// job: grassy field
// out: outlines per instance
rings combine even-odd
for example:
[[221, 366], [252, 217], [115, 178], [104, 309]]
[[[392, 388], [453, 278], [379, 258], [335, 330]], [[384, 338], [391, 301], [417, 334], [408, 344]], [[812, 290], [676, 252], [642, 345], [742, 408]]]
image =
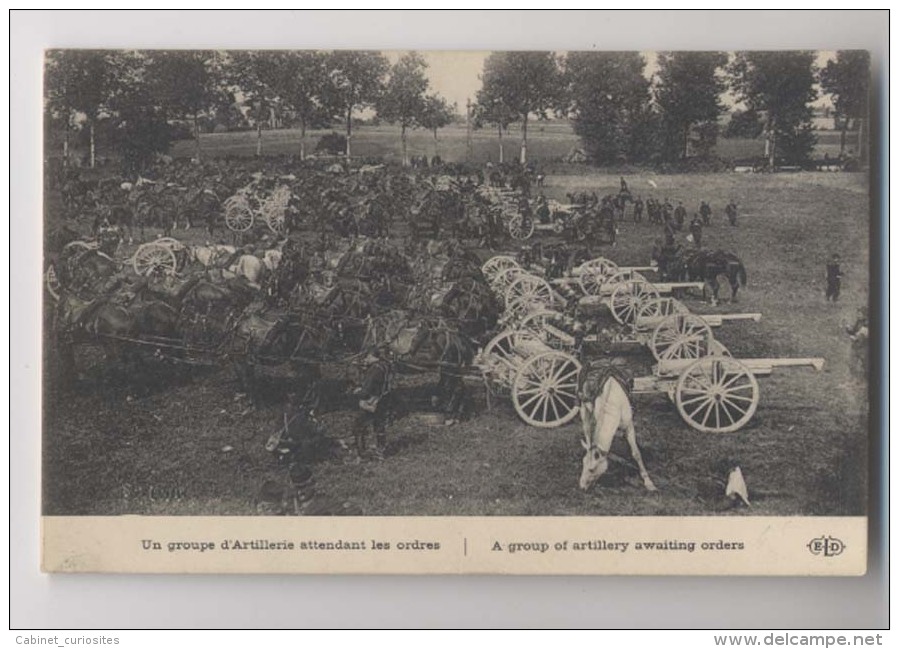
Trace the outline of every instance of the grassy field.
[[[464, 125], [455, 124], [440, 130], [436, 143], [430, 131], [413, 130], [408, 133], [408, 155], [431, 157], [437, 153], [447, 162], [467, 160], [467, 134]], [[555, 160], [566, 156], [575, 147], [580, 147], [579, 139], [568, 124], [557, 122], [531, 122], [528, 131], [529, 159], [544, 161]], [[387, 125], [377, 126], [363, 126], [355, 131], [352, 147], [352, 155], [366, 157], [372, 156], [398, 163], [401, 159], [401, 146], [398, 128]], [[252, 156], [256, 153], [257, 135], [255, 131], [201, 135], [201, 146], [208, 155], [224, 155]], [[764, 155], [764, 139], [718, 138], [715, 152], [719, 156], [730, 159], [744, 159]], [[264, 130], [262, 136], [263, 154], [299, 154], [300, 130]], [[490, 161], [496, 163], [499, 158], [499, 141], [495, 129], [472, 130], [472, 161], [482, 163]], [[822, 158], [826, 152], [832, 157], [838, 157], [840, 136], [836, 131], [817, 131], [818, 142], [814, 155]], [[507, 162], [517, 159], [520, 147], [521, 133], [516, 124], [504, 136], [504, 158]], [[172, 153], [176, 156], [193, 156], [195, 149], [193, 140], [175, 142]], [[312, 152], [319, 138], [332, 130], [315, 130], [307, 133], [306, 152]], [[848, 148], [852, 148], [853, 138], [850, 133]]]
[[[761, 404], [751, 424], [733, 435], [702, 434], [687, 427], [665, 395], [639, 396], [635, 403], [637, 436], [658, 493], [646, 493], [633, 469], [615, 464], [594, 490], [585, 494], [576, 489], [581, 455], [579, 423], [548, 431], [528, 427], [516, 415], [508, 400], [495, 401], [489, 411], [482, 390], [476, 393], [477, 416], [454, 427], [430, 426], [422, 415], [428, 408], [422, 385], [436, 381], [434, 376], [403, 376], [397, 389], [409, 412], [390, 427], [387, 459], [356, 464], [340, 449], [315, 467], [316, 494], [351, 505], [366, 515], [719, 515], [725, 504], [721, 480], [728, 465], [741, 465], [753, 500], [753, 508], [727, 511], [733, 515], [840, 515], [865, 511], [867, 452], [866, 385], [850, 373], [850, 343], [842, 329], [868, 299], [868, 186], [864, 174], [799, 173], [795, 174], [631, 175], [626, 179], [635, 193], [683, 202], [693, 212], [703, 198], [713, 205], [713, 226], [705, 231], [706, 246], [736, 251], [745, 261], [749, 278], [738, 305], [725, 304], [716, 311], [762, 312], [762, 322], [726, 325], [715, 333], [737, 357], [825, 357], [825, 370], [785, 369], [761, 380]], [[253, 501], [265, 481], [286, 484], [286, 472], [263, 447], [269, 435], [280, 426], [286, 381], [271, 379], [269, 404], [258, 412], [245, 413], [245, 404], [233, 400], [236, 384], [228, 367], [184, 370], [151, 363], [139, 384], [86, 348], [79, 359], [84, 375], [74, 388], [46, 398], [44, 461], [44, 506], [47, 514], [257, 514]], [[618, 247], [601, 252], [620, 264], [646, 264], [657, 227], [623, 224]], [[558, 199], [571, 190], [614, 191], [619, 177], [582, 170], [578, 175], [549, 176], [545, 191]], [[350, 444], [355, 402], [349, 397], [330, 403], [322, 418], [330, 437]], [[824, 264], [831, 253], [841, 253], [845, 276], [841, 303], [834, 305], [824, 301]], [[368, 142], [360, 138], [358, 149], [384, 152], [394, 145], [386, 132]], [[740, 205], [741, 217], [737, 228], [726, 225], [722, 206], [732, 198]], [[649, 369], [648, 351], [629, 360], [635, 372]], [[547, 135], [544, 151], [568, 149], [569, 143]], [[629, 456], [623, 439], [612, 445], [616, 455]], [[531, 151], [539, 155], [542, 138], [535, 132]], [[174, 235], [192, 241], [203, 236], [193, 231]], [[710, 307], [691, 300], [693, 311], [712, 312]], [[492, 141], [483, 134], [484, 152]]]

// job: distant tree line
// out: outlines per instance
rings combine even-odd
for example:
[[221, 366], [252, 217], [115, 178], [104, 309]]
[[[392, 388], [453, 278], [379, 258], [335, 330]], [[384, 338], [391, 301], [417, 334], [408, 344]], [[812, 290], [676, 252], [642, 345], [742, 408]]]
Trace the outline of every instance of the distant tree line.
[[[669, 162], [712, 153], [723, 112], [722, 96], [729, 89], [740, 103], [723, 135], [737, 137], [765, 137], [769, 161], [804, 162], [815, 146], [811, 104], [817, 97], [817, 86], [832, 97], [844, 149], [850, 122], [861, 124], [867, 116], [870, 60], [866, 51], [842, 51], [821, 70], [816, 69], [814, 52], [661, 52], [652, 79], [646, 78], [646, 59], [635, 52], [495, 52], [486, 59], [479, 92], [468, 116], [473, 126], [496, 128], [501, 161], [505, 161], [504, 136], [513, 122], [520, 125], [519, 163], [527, 163], [528, 126], [535, 120], [569, 119], [589, 158], [597, 164]], [[195, 157], [203, 157], [201, 132], [218, 126], [228, 129], [256, 126], [258, 156], [263, 153], [262, 129], [267, 124], [291, 123], [299, 127], [297, 154], [305, 158], [307, 130], [340, 123], [345, 133], [345, 155], [351, 156], [354, 124], [363, 110], [399, 127], [403, 165], [409, 162], [407, 139], [410, 130], [422, 128], [433, 134], [436, 155], [439, 130], [454, 121], [458, 108], [429, 90], [426, 59], [416, 52], [406, 53], [393, 62], [375, 51], [187, 51], [53, 50], [46, 53], [45, 114], [48, 132], [62, 133], [62, 158], [67, 164], [75, 136], [84, 141], [90, 166], [96, 165], [98, 142], [120, 153], [129, 168], [138, 169], [169, 148], [172, 140], [187, 133], [195, 139]]]
[[812, 125], [812, 102], [818, 98], [817, 84], [833, 98], [835, 115], [842, 128], [842, 152], [850, 119], [862, 124], [867, 115], [870, 63], [867, 51], [842, 51], [821, 70], [815, 66], [816, 53], [809, 51], [748, 52], [659, 52], [652, 80], [646, 76], [646, 59], [637, 52], [571, 52], [563, 57], [549, 52], [496, 52], [487, 58], [474, 112], [476, 126], [496, 126], [503, 160], [503, 134], [513, 122], [521, 122], [520, 163], [527, 161], [527, 127], [529, 118], [544, 119], [550, 114], [570, 120], [589, 158], [597, 164], [672, 162], [693, 156], [710, 156], [719, 133], [719, 119], [726, 110], [721, 98], [729, 89], [742, 107], [736, 109], [724, 135], [728, 137], [765, 137], [768, 163], [800, 164], [811, 157], [816, 141]]

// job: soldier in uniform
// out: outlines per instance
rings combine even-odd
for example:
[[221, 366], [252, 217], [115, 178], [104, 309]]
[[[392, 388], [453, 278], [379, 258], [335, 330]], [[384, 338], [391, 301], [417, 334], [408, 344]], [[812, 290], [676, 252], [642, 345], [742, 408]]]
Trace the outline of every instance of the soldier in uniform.
[[633, 216], [635, 222], [641, 222], [644, 208], [644, 203], [641, 197], [637, 196], [634, 202], [634, 218]]
[[703, 200], [700, 205], [699, 211], [701, 218], [702, 216], [703, 225], [707, 226], [711, 225], [711, 209], [708, 203]]
[[537, 197], [536, 215], [540, 223], [545, 224], [550, 223], [551, 215], [549, 207], [546, 198], [542, 193]]
[[730, 201], [726, 207], [725, 210], [728, 220], [731, 226], [736, 226], [737, 216], [737, 206], [734, 201]]
[[842, 272], [840, 266], [840, 258], [839, 254], [834, 254], [826, 266], [826, 280], [827, 284], [826, 291], [826, 300], [835, 302], [838, 301], [840, 295]]
[[677, 230], [682, 230], [687, 216], [687, 212], [682, 203], [683, 202], [678, 202], [678, 206], [674, 211], [674, 217], [676, 224]]
[[389, 359], [389, 349], [385, 344], [375, 348], [366, 360], [369, 361], [362, 383], [354, 392], [359, 398], [358, 404], [360, 411], [354, 426], [354, 434], [357, 454], [361, 457], [366, 450], [368, 432], [374, 431], [376, 440], [375, 457], [382, 459], [386, 446], [386, 427], [392, 400], [391, 385], [392, 366]]
[[694, 216], [690, 223], [689, 228], [690, 233], [693, 239], [694, 246], [697, 248], [701, 248], [701, 244], [703, 228], [703, 223], [698, 214], [694, 214]]

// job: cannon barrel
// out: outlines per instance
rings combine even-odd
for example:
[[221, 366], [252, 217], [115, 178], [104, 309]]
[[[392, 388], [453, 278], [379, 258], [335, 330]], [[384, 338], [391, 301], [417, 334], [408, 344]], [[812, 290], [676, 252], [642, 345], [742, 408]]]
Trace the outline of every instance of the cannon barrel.
[[[752, 358], [748, 359], [740, 358], [737, 360], [756, 376], [771, 375], [776, 367], [811, 367], [818, 371], [822, 370], [825, 362], [824, 358]], [[655, 369], [656, 376], [669, 378], [678, 376], [689, 366], [694, 363], [696, 359], [669, 359], [659, 361]]]

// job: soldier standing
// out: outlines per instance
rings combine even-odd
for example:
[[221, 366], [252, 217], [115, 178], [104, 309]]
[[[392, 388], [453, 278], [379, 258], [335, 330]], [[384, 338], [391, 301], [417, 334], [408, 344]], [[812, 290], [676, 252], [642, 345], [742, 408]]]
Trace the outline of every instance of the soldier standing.
[[678, 230], [682, 230], [686, 219], [687, 214], [686, 210], [683, 205], [682, 202], [678, 202], [678, 206], [674, 211], [674, 215], [676, 226]]
[[639, 195], [634, 202], [634, 222], [640, 222], [642, 219], [644, 205], [643, 201]]
[[840, 295], [842, 272], [840, 266], [840, 258], [839, 254], [834, 254], [826, 266], [826, 280], [827, 284], [826, 291], [826, 300], [835, 302], [838, 301]]
[[360, 457], [366, 451], [366, 437], [370, 429], [374, 431], [376, 439], [375, 457], [381, 459], [386, 448], [386, 427], [391, 395], [391, 364], [388, 358], [390, 350], [385, 346], [378, 346], [367, 359], [371, 362], [367, 369], [362, 384], [355, 392], [359, 397], [360, 412], [354, 427], [354, 433], [357, 453]]
[[690, 234], [692, 237], [695, 248], [701, 248], [701, 244], [703, 228], [703, 224], [698, 214], [694, 214], [694, 216], [690, 223], [689, 228]]
[[737, 214], [737, 205], [732, 201], [728, 203], [725, 209], [726, 214], [728, 219], [731, 226], [736, 226]]
[[700, 205], [699, 211], [701, 218], [702, 216], [703, 225], [707, 226], [711, 225], [711, 209], [708, 203], [703, 200]]

